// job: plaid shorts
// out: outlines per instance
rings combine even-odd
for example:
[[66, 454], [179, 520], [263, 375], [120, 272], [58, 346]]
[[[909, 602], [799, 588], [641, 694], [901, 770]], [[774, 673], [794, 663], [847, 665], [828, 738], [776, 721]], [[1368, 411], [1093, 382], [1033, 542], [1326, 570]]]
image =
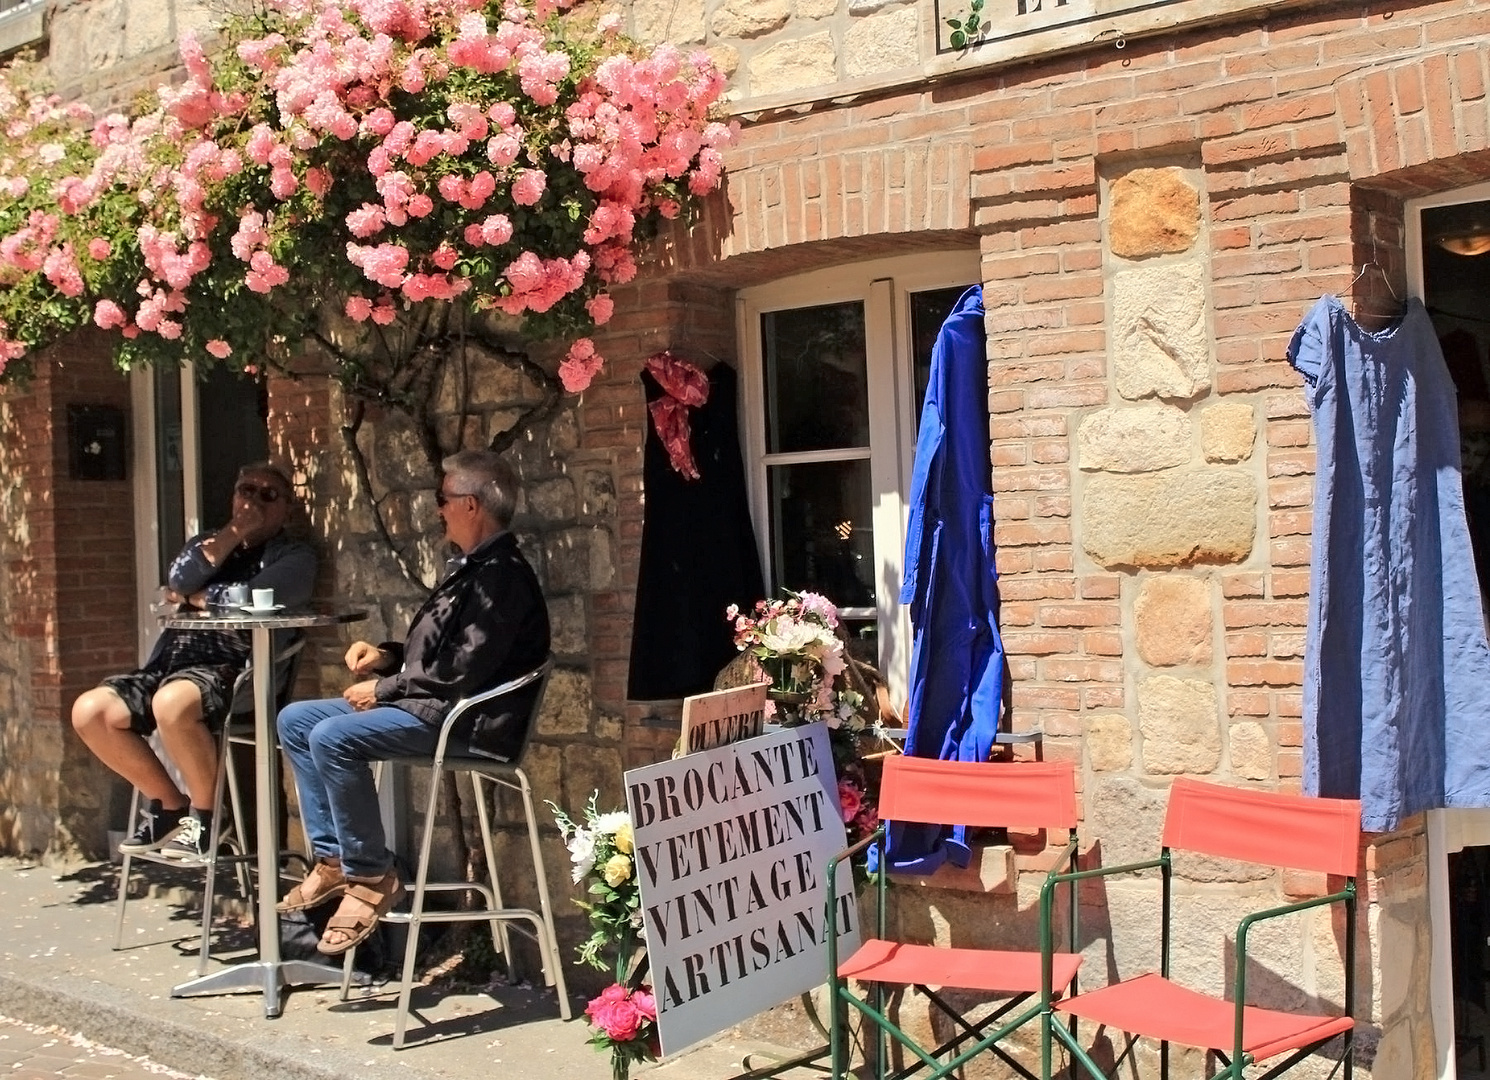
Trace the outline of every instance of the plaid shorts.
[[143, 736], [149, 736], [158, 727], [151, 705], [154, 694], [165, 682], [184, 679], [196, 686], [201, 694], [204, 720], [211, 731], [220, 730], [231, 708], [234, 684], [242, 666], [237, 664], [201, 664], [170, 671], [154, 668], [148, 668], [104, 679], [100, 685], [111, 689], [123, 700], [131, 715], [130, 730]]

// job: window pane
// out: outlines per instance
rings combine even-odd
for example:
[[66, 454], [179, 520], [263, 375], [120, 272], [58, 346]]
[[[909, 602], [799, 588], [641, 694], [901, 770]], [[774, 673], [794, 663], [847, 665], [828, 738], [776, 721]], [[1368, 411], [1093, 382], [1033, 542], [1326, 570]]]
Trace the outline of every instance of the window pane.
[[868, 607], [876, 605], [870, 469], [867, 459], [768, 467], [767, 471], [771, 518], [772, 560], [778, 587], [820, 592], [841, 607]]
[[932, 351], [941, 326], [959, 297], [971, 286], [964, 285], [910, 294], [913, 375], [915, 398], [914, 424], [918, 427], [929, 381]]
[[765, 385], [767, 453], [781, 453], [869, 446], [869, 425], [864, 311], [861, 301], [766, 313], [761, 316]]

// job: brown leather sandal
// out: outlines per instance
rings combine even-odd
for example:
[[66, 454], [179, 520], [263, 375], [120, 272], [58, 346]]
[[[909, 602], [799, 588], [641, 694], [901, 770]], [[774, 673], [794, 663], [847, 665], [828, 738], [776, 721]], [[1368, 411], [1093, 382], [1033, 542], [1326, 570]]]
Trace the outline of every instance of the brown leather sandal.
[[343, 896], [348, 884], [341, 867], [340, 861], [324, 858], [318, 858], [303, 881], [294, 886], [286, 896], [276, 906], [281, 914], [311, 909]]
[[380, 880], [373, 882], [347, 880], [345, 893], [336, 914], [331, 917], [317, 946], [319, 953], [330, 956], [339, 955], [359, 944], [369, 936], [382, 916], [392, 909], [404, 895], [405, 889], [395, 869], [390, 869]]

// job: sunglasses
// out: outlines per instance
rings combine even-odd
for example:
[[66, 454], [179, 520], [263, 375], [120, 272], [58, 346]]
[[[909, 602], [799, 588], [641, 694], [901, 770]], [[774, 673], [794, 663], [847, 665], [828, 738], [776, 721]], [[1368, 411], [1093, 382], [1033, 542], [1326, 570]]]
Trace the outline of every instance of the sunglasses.
[[254, 499], [265, 504], [273, 504], [281, 499], [281, 491], [273, 485], [262, 485], [247, 481], [241, 481], [235, 485], [235, 494], [243, 498]]
[[453, 499], [466, 498], [473, 498], [477, 497], [471, 493], [447, 493], [442, 490], [437, 490], [435, 494], [435, 500], [438, 508], [442, 509], [448, 505]]

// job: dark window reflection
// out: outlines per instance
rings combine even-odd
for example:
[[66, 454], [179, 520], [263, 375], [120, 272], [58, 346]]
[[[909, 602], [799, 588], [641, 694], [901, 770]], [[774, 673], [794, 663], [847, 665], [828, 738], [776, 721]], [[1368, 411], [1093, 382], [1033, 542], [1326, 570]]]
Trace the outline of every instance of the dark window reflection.
[[863, 303], [856, 301], [767, 313], [761, 316], [765, 387], [767, 453], [781, 453], [869, 446], [869, 424]]
[[772, 558], [778, 584], [788, 589], [820, 592], [841, 607], [862, 607], [875, 605], [875, 564], [871, 515], [872, 505], [869, 461], [853, 460], [767, 467], [772, 529]]
[[932, 351], [941, 326], [959, 298], [969, 286], [961, 285], [910, 294], [913, 377], [915, 394], [913, 424], [917, 429], [929, 382]]

